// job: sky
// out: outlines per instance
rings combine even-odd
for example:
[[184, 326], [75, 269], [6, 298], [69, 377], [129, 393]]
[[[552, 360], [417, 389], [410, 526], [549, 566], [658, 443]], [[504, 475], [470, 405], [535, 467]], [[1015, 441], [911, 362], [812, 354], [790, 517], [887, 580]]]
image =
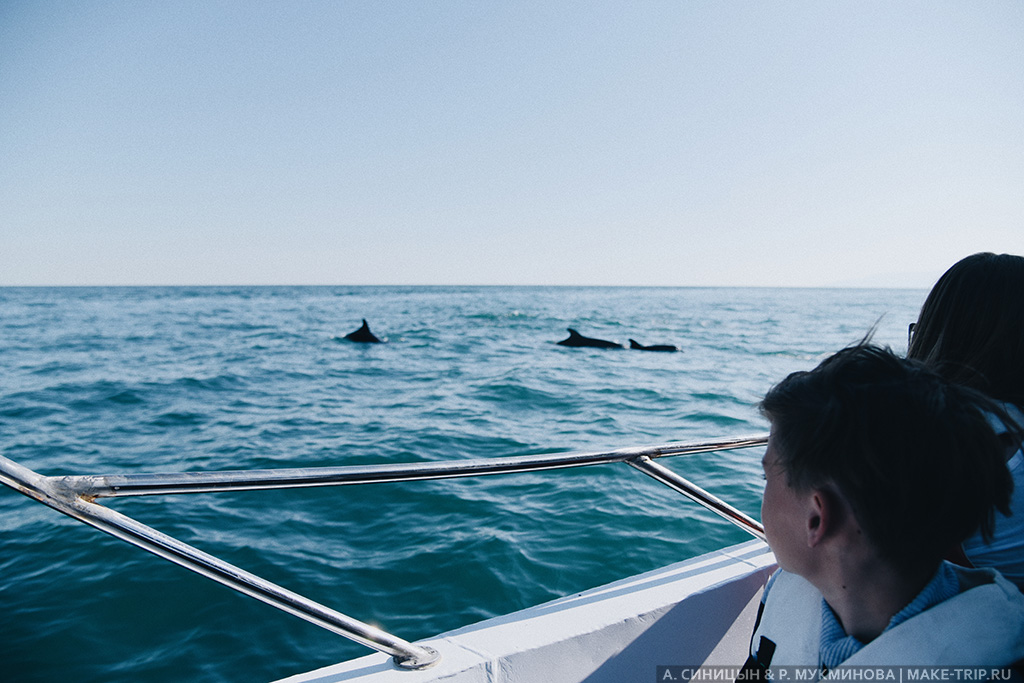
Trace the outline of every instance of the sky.
[[1024, 254], [1024, 5], [1016, 0], [963, 0], [748, 2], [722, 0], [622, 1], [298, 0], [291, 2], [0, 0], [0, 285], [392, 284], [928, 287], [955, 261], [978, 250]]

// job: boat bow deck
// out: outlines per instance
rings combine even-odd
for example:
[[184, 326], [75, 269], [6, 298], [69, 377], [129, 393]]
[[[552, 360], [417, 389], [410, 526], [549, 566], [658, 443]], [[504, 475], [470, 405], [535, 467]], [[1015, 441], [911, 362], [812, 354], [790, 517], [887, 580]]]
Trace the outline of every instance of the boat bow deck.
[[739, 666], [743, 663], [763, 585], [775, 567], [775, 557], [763, 542], [754, 540], [507, 615], [465, 627], [416, 643], [437, 650], [442, 654], [436, 667], [417, 671], [399, 670], [388, 655], [375, 654], [284, 679], [278, 683], [337, 683], [348, 680], [381, 683], [419, 683], [443, 680], [455, 683], [611, 683], [656, 681], [658, 666]]

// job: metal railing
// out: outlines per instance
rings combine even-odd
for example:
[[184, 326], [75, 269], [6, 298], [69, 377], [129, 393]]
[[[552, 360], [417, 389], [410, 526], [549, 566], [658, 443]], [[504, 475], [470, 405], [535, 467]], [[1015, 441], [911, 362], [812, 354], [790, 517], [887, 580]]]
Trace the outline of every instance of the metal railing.
[[380, 465], [160, 474], [43, 476], [0, 455], [0, 482], [71, 517], [233, 589], [373, 649], [392, 655], [399, 669], [421, 669], [435, 664], [441, 656], [434, 649], [413, 644], [281, 587], [95, 502], [97, 498], [111, 497], [277, 489], [454, 478], [546, 470], [624, 462], [681, 493], [764, 541], [762, 524], [653, 460], [657, 458], [760, 446], [767, 444], [767, 435], [743, 437], [596, 452], [535, 455], [485, 459]]

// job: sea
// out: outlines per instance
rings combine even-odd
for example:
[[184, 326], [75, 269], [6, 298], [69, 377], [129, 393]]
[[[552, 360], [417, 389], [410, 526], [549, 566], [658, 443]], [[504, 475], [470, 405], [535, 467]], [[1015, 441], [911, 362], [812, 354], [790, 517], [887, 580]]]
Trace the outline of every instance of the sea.
[[[211, 471], [417, 462], [610, 449], [766, 433], [756, 403], [773, 384], [868, 336], [902, 354], [926, 291], [893, 289], [368, 286], [0, 288], [0, 454], [44, 475]], [[196, 494], [103, 499], [101, 503], [277, 584], [412, 641], [686, 559], [749, 538], [745, 532], [621, 462], [593, 467], [456, 480], [273, 491]], [[0, 680], [152, 683], [270, 681], [366, 654], [371, 650], [191, 573], [0, 486]], [[665, 458], [662, 463], [758, 519], [762, 448]], [[568, 328], [617, 343], [669, 344], [679, 352], [563, 347]], [[383, 344], [356, 344], [344, 338], [365, 319]]]

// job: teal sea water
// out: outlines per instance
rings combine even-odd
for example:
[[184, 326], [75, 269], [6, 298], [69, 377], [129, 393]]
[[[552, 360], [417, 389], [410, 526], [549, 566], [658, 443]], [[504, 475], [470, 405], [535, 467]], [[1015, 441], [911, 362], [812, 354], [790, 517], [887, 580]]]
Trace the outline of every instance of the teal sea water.
[[[760, 433], [768, 428], [754, 406], [771, 384], [877, 329], [875, 339], [902, 353], [925, 291], [890, 290], [457, 287], [184, 287], [176, 288], [0, 288], [0, 453], [45, 475], [191, 471], [409, 462], [602, 449]], [[746, 539], [745, 533], [623, 464], [477, 479], [299, 490], [114, 499], [106, 504], [214, 555], [410, 641], [654, 568]], [[13, 681], [268, 681], [370, 652], [365, 648], [193, 575], [0, 486], [0, 677]], [[752, 450], [674, 458], [661, 462], [758, 518], [761, 452]], [[560, 347], [567, 328], [622, 343], [676, 344], [678, 354]], [[365, 317], [386, 345], [357, 345], [343, 339]]]

